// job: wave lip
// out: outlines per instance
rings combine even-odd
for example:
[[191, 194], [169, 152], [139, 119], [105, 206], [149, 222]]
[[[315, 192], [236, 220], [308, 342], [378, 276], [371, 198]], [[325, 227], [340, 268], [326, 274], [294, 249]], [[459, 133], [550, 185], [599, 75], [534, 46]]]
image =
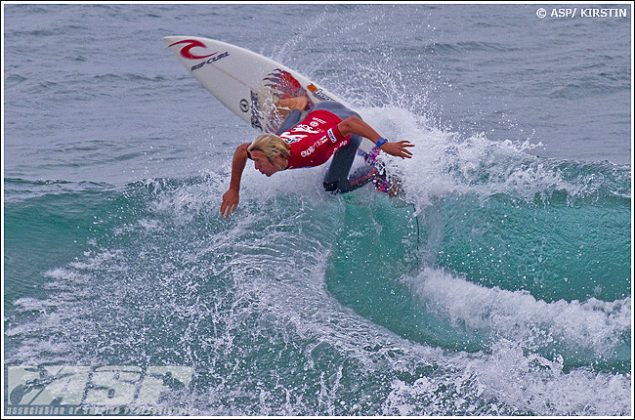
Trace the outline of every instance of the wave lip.
[[557, 350], [572, 358], [586, 359], [588, 364], [598, 359], [607, 359], [615, 356], [616, 348], [624, 344], [625, 337], [630, 336], [631, 322], [631, 297], [611, 302], [590, 299], [585, 302], [560, 300], [548, 303], [535, 298], [525, 291], [516, 292], [480, 286], [450, 275], [443, 270], [427, 268], [418, 277], [404, 279], [424, 302], [427, 309], [447, 318], [451, 324], [469, 331], [482, 331], [490, 335], [492, 341], [510, 340], [533, 352], [551, 350], [547, 355]]

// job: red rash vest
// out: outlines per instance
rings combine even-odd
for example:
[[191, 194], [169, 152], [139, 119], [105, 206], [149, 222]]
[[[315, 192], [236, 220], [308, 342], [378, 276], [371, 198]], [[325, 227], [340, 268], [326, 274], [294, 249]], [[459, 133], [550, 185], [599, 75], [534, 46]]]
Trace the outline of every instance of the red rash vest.
[[340, 132], [337, 126], [342, 120], [334, 114], [325, 110], [318, 110], [309, 113], [306, 118], [285, 132], [279, 135], [290, 147], [290, 154], [288, 162], [288, 169], [319, 166], [327, 161], [339, 148], [347, 145], [351, 136], [343, 136]]

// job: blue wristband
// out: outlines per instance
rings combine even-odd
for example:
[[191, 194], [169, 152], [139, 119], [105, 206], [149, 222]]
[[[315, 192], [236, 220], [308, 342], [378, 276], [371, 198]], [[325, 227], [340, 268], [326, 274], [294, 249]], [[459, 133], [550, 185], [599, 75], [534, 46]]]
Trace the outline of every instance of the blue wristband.
[[380, 137], [377, 141], [375, 145], [376, 148], [381, 148], [381, 146], [389, 141], [385, 138]]

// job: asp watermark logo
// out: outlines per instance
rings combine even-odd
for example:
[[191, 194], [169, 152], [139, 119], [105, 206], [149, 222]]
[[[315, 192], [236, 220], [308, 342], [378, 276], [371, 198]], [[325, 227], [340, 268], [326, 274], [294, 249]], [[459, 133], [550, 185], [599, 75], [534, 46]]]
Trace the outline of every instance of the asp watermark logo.
[[170, 408], [160, 409], [159, 405], [168, 394], [189, 387], [194, 372], [193, 368], [185, 366], [63, 366], [19, 366], [6, 368], [7, 390], [5, 405], [5, 415], [64, 415], [87, 414], [123, 414], [152, 415], [177, 414], [176, 409]]
[[599, 8], [595, 7], [581, 8], [554, 8], [550, 9], [540, 8], [536, 9], [536, 15], [539, 19], [552, 18], [556, 19], [567, 18], [629, 18], [628, 8]]

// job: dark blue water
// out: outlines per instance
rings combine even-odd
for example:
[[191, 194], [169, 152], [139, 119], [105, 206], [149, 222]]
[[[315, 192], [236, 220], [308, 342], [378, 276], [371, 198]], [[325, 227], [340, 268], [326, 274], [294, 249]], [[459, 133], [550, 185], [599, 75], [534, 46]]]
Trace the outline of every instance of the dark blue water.
[[[186, 366], [194, 372], [186, 387], [169, 393], [157, 406], [176, 407], [184, 414], [428, 415], [632, 415], [632, 278], [631, 7], [626, 18], [537, 18], [535, 5], [8, 5], [4, 5], [4, 366]], [[248, 167], [243, 177], [240, 207], [229, 221], [218, 214], [235, 146], [257, 134], [212, 97], [182, 67], [161, 40], [166, 35], [208, 36], [245, 47], [287, 64], [352, 103], [379, 132], [392, 139], [410, 139], [416, 146], [413, 160], [387, 162], [403, 178], [405, 197], [393, 200], [368, 188], [337, 198], [322, 192], [323, 167], [265, 177]]]

